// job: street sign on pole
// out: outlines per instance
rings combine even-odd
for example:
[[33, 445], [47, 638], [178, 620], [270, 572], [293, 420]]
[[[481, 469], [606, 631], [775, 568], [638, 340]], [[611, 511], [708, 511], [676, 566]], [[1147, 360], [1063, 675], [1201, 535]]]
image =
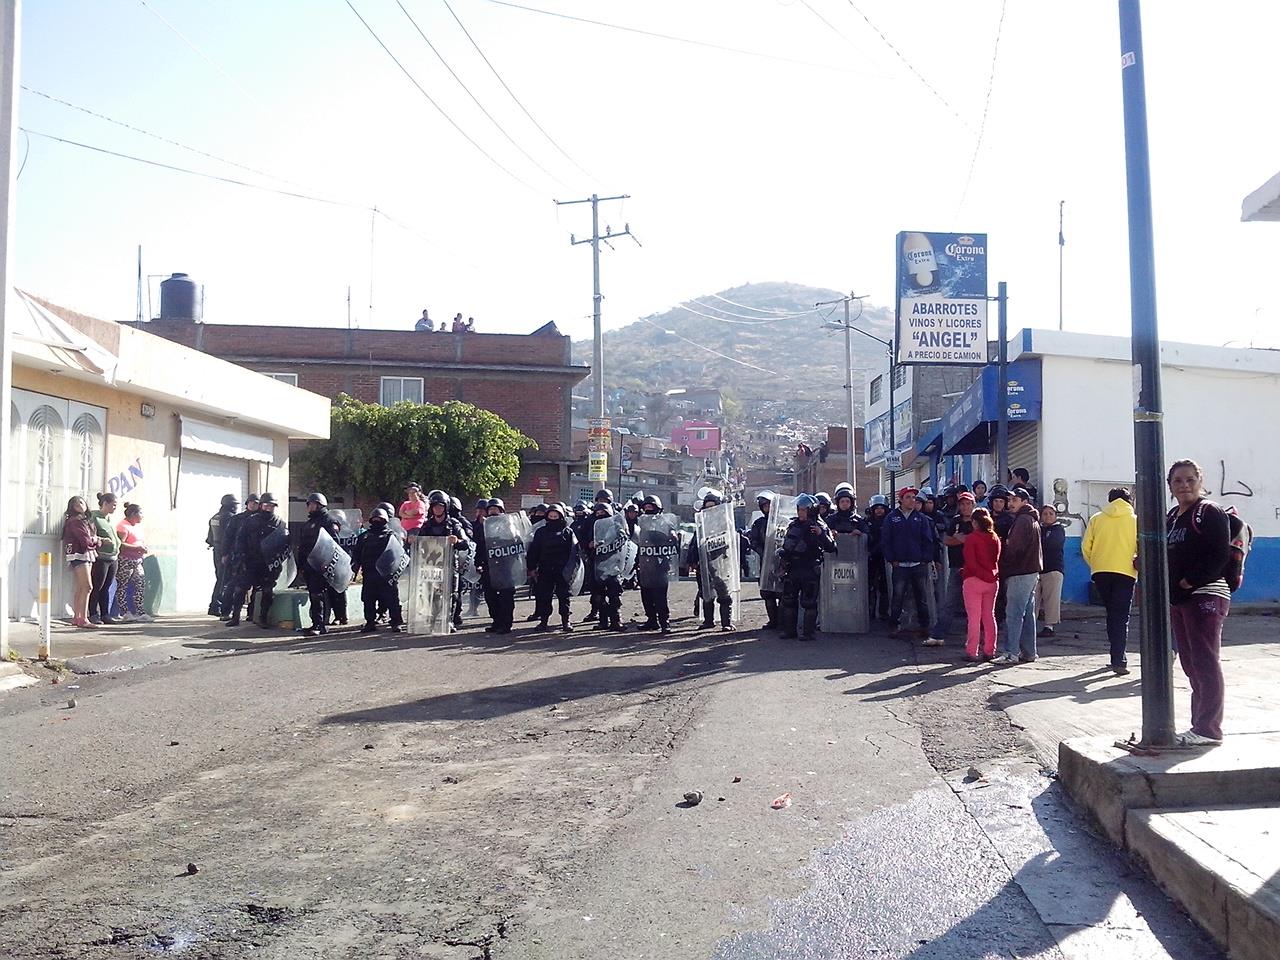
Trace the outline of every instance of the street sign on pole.
[[608, 458], [608, 451], [601, 452], [588, 452], [588, 481], [592, 483], [602, 483], [607, 480]]
[[883, 462], [884, 469], [891, 473], [896, 473], [902, 470], [902, 453], [899, 451], [894, 451], [890, 450], [885, 452]]

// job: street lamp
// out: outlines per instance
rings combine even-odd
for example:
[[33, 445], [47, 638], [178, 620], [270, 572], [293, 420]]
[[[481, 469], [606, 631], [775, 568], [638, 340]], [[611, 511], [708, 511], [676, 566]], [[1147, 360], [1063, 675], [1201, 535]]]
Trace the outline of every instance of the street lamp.
[[[896, 454], [895, 409], [894, 399], [896, 364], [893, 340], [886, 340], [852, 325], [849, 315], [849, 301], [864, 299], [866, 295], [858, 296], [852, 295], [847, 298], [815, 304], [815, 308], [842, 302], [845, 308], [845, 318], [843, 322], [829, 320], [823, 325], [835, 328], [843, 328], [845, 332], [846, 360], [846, 378], [848, 386], [848, 460], [847, 473], [849, 481], [853, 485], [854, 443], [854, 407], [852, 391], [852, 353], [850, 332], [858, 333], [887, 347], [889, 360], [889, 451]], [[890, 492], [896, 487], [896, 470], [890, 470]]]

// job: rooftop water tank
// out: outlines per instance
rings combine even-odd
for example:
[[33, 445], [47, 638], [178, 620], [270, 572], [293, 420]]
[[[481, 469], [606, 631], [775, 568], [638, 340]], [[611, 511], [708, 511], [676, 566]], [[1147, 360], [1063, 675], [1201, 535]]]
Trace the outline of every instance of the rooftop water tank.
[[185, 273], [173, 273], [170, 277], [160, 283], [160, 320], [200, 322], [202, 318], [203, 293], [202, 288]]

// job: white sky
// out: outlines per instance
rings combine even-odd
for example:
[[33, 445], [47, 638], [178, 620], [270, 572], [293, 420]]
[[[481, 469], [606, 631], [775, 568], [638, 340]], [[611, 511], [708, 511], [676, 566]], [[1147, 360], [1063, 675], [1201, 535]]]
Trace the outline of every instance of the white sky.
[[[351, 1], [457, 124], [531, 188], [515, 183], [446, 124], [371, 38], [343, 0], [29, 0], [24, 6], [22, 81], [28, 86], [330, 196], [385, 209], [414, 228], [412, 234], [379, 219], [373, 245], [373, 313], [370, 319], [370, 214], [202, 180], [32, 137], [18, 192], [17, 279], [23, 288], [103, 318], [133, 319], [137, 245], [149, 274], [187, 271], [206, 286], [209, 322], [343, 325], [349, 284], [358, 325], [410, 326], [425, 305], [437, 321], [461, 311], [486, 331], [526, 332], [551, 319], [577, 338], [590, 333], [590, 249], [569, 246], [569, 233], [589, 234], [589, 207], [555, 208], [551, 200], [629, 192], [633, 199], [603, 208], [602, 225], [629, 222], [645, 246], [619, 241], [603, 260], [607, 327], [746, 281], [787, 280], [867, 293], [877, 305], [892, 302], [894, 233], [903, 229], [987, 232], [992, 279], [1010, 282], [1011, 327], [1057, 325], [1057, 201], [1066, 200], [1066, 327], [1111, 334], [1128, 328], [1128, 266], [1117, 3], [1008, 0], [985, 133], [967, 194], [964, 189], [983, 111], [1001, 3], [992, 0], [644, 0], [527, 0], [529, 6], [815, 63], [817, 67], [707, 49], [514, 9], [488, 0], [450, 0], [454, 10], [539, 123], [596, 179], [587, 178], [538, 133], [498, 85], [440, 0], [400, 1], [515, 142], [563, 182], [554, 182], [507, 142], [434, 58], [394, 0]], [[1160, 321], [1165, 339], [1280, 345], [1280, 224], [1240, 224], [1240, 200], [1280, 169], [1274, 60], [1280, 5], [1272, 0], [1160, 0], [1144, 5]], [[23, 92], [22, 126], [138, 156], [261, 183], [265, 178], [138, 135]], [[910, 70], [858, 11], [862, 11], [929, 84]], [[198, 54], [156, 17], [160, 14], [200, 50]]]

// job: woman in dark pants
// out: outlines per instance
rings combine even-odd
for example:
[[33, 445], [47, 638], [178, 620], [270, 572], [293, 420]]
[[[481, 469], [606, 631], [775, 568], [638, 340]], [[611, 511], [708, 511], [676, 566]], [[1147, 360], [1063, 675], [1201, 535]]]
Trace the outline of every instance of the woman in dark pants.
[[115, 523], [111, 518], [117, 507], [117, 496], [112, 493], [99, 493], [97, 497], [98, 509], [89, 513], [89, 521], [100, 542], [97, 551], [97, 558], [93, 564], [91, 574], [91, 590], [88, 606], [88, 612], [91, 622], [109, 624], [117, 622], [110, 616], [111, 587], [116, 581], [120, 540]]
[[1177, 504], [1166, 517], [1172, 631], [1180, 662], [1191, 684], [1191, 729], [1178, 737], [1183, 746], [1207, 746], [1221, 743], [1225, 690], [1219, 655], [1223, 623], [1228, 615], [1231, 593], [1224, 575], [1230, 556], [1230, 525], [1226, 512], [1203, 496], [1201, 468], [1192, 460], [1175, 461], [1166, 479]]

